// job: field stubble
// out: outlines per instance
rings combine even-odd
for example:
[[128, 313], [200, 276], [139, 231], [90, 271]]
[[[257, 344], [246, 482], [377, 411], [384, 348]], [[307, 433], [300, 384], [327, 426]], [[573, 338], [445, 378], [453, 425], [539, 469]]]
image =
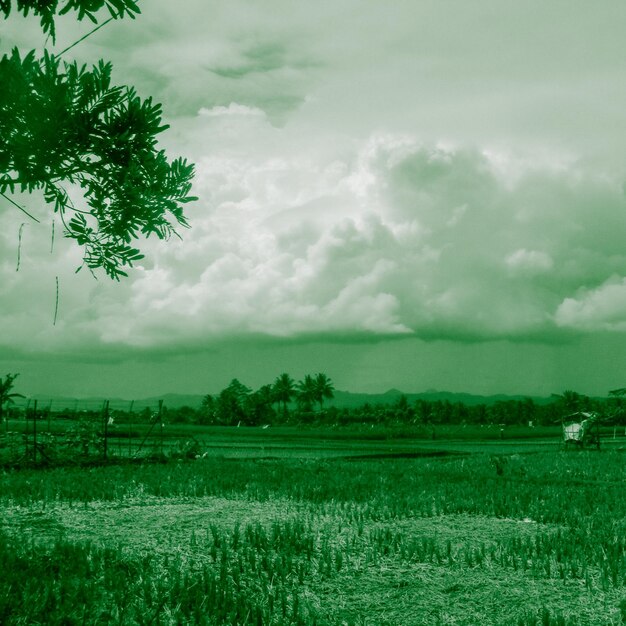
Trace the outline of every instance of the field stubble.
[[152, 466], [7, 472], [0, 479], [2, 518], [0, 537], [0, 622], [6, 624], [45, 623], [189, 624], [410, 625], [429, 624], [618, 624], [626, 622], [626, 466], [623, 452], [564, 453], [553, 450], [525, 455], [366, 460], [321, 459], [235, 460], [212, 459]]

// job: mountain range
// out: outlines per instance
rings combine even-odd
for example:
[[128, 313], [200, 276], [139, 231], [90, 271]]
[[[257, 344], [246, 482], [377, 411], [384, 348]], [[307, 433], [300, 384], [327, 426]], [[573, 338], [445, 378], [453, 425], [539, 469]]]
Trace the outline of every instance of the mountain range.
[[[370, 405], [395, 403], [403, 394], [410, 404], [420, 399], [427, 401], [447, 401], [451, 403], [462, 403], [469, 406], [473, 406], [481, 404], [492, 405], [501, 401], [522, 400], [530, 397], [537, 404], [548, 404], [554, 400], [549, 397], [543, 397], [499, 394], [486, 396], [480, 395], [432, 390], [418, 393], [406, 393], [396, 389], [391, 389], [383, 393], [363, 393], [335, 390], [334, 397], [327, 405], [342, 408], [353, 408], [369, 403]], [[158, 407], [159, 400], [163, 400], [164, 406], [171, 408], [179, 408], [185, 406], [197, 408], [201, 405], [204, 395], [196, 394], [179, 394], [172, 393], [159, 396], [145, 398], [132, 401], [132, 407], [134, 411], [140, 411], [147, 407], [153, 409]], [[98, 409], [107, 398], [102, 397], [80, 398], [61, 396], [36, 396], [39, 407], [52, 406], [56, 411], [63, 408], [74, 409]], [[131, 400], [116, 398], [108, 398], [111, 409], [129, 410], [131, 404]], [[20, 399], [16, 402], [16, 406], [24, 406], [28, 400]], [[28, 401], [32, 402], [34, 397]]]

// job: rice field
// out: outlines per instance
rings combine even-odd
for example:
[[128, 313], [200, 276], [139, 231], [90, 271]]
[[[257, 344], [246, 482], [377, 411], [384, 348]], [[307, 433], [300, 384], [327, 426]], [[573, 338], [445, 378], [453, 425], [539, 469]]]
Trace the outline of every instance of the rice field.
[[146, 624], [361, 625], [608, 625], [626, 624], [626, 456], [622, 448], [566, 452], [554, 446], [483, 448], [475, 441], [453, 455], [368, 457], [298, 454], [273, 458], [207, 456], [203, 459], [155, 464], [6, 471], [0, 477], [0, 624]]

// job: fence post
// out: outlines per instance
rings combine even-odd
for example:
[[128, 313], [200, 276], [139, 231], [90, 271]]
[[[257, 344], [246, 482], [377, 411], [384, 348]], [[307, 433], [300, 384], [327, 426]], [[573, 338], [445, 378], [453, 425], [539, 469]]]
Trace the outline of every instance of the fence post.
[[132, 456], [132, 418], [133, 412], [134, 400], [132, 400], [130, 404], [129, 410], [128, 441], [128, 453], [129, 460]]
[[163, 456], [163, 422], [162, 417], [163, 399], [159, 400], [158, 416], [160, 427], [160, 454], [162, 458]]
[[32, 398], [28, 397], [27, 402], [24, 414], [25, 420], [25, 425], [23, 433], [24, 437], [25, 445], [25, 456], [28, 456], [28, 412]]
[[34, 402], [33, 417], [33, 458], [35, 465], [37, 461], [37, 424], [36, 426], [37, 418], [37, 401], [35, 398]]
[[109, 401], [105, 400], [103, 408], [104, 430], [103, 458], [106, 462], [107, 459], [108, 433], [109, 411]]

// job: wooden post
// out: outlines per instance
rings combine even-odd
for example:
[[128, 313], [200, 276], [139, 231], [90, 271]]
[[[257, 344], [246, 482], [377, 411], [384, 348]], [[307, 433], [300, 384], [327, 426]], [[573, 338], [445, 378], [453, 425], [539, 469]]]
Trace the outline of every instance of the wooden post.
[[132, 417], [133, 413], [134, 399], [130, 404], [129, 410], [129, 414], [128, 437], [128, 454], [129, 460], [132, 456]]
[[159, 402], [158, 417], [160, 425], [160, 452], [161, 458], [163, 455], [163, 423], [162, 414], [163, 402], [162, 398]]
[[33, 459], [35, 464], [37, 461], [37, 423], [36, 425], [37, 419], [37, 402], [36, 398], [34, 402], [33, 417]]
[[109, 411], [109, 402], [107, 399], [104, 403], [103, 411], [104, 427], [104, 434], [103, 453], [103, 457], [105, 461], [107, 460], [108, 446], [108, 433]]
[[[24, 415], [25, 417], [25, 428], [23, 432], [24, 436], [24, 441], [28, 442], [27, 441], [28, 431], [28, 412], [30, 405], [31, 399], [30, 396], [27, 400], [27, 402]], [[25, 448], [25, 454], [27, 457], [28, 451], [28, 443], [26, 443]]]

